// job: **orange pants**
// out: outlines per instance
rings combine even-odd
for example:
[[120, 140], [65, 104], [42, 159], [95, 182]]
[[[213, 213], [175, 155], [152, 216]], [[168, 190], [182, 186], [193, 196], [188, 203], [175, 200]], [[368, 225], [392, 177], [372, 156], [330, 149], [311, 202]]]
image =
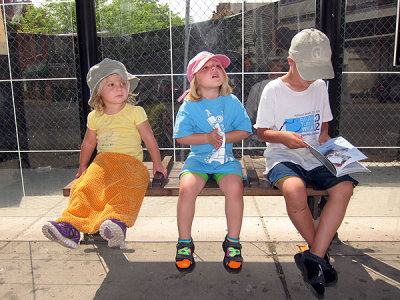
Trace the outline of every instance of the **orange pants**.
[[107, 219], [116, 219], [122, 221], [129, 227], [133, 226], [141, 207], [149, 182], [149, 172], [142, 162], [129, 155], [114, 153], [99, 153], [89, 167], [73, 185], [71, 189], [68, 207], [64, 211], [61, 218], [57, 219], [56, 222], [67, 222], [83, 233], [97, 233], [102, 222]]

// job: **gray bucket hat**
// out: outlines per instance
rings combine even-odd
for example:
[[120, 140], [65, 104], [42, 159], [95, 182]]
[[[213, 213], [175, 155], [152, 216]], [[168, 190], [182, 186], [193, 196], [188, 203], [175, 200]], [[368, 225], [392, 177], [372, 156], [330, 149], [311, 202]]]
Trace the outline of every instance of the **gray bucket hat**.
[[127, 72], [126, 68], [121, 62], [107, 58], [105, 58], [99, 63], [91, 67], [87, 75], [87, 83], [90, 89], [91, 95], [88, 104], [92, 107], [94, 106], [93, 99], [93, 93], [96, 87], [101, 80], [112, 74], [116, 74], [120, 75], [123, 80], [129, 81], [130, 85], [129, 89], [129, 93], [132, 93], [136, 88], [140, 80], [135, 76]]

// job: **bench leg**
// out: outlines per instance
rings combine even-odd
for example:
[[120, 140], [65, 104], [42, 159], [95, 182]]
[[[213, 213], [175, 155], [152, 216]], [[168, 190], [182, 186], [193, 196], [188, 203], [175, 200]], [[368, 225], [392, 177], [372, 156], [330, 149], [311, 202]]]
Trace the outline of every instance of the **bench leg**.
[[320, 212], [319, 205], [321, 201], [322, 196], [308, 196], [308, 200], [307, 198], [309, 208], [311, 212], [313, 219], [316, 220], [319, 218]]
[[84, 233], [83, 238], [80, 242], [82, 244], [91, 244], [95, 242], [104, 241], [101, 237], [99, 233], [99, 232], [92, 234]]

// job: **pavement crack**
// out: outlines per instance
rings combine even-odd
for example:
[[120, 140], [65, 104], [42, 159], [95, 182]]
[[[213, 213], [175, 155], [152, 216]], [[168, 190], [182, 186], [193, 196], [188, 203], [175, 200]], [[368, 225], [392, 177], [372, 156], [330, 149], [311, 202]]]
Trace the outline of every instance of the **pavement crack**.
[[[272, 258], [274, 262], [276, 270], [276, 272], [280, 280], [286, 296], [286, 299], [290, 300], [292, 299], [290, 294], [283, 269], [278, 257], [276, 249], [276, 242], [268, 242], [267, 244], [268, 248], [272, 255]], [[268, 230], [265, 220], [261, 213], [261, 211], [255, 198], [253, 196], [253, 201], [260, 219], [264, 233], [268, 241], [271, 241], [271, 237]]]
[[34, 269], [33, 264], [32, 251], [31, 242], [29, 242], [29, 253], [31, 269], [32, 286], [32, 289], [33, 299], [36, 300], [36, 291], [35, 286]]

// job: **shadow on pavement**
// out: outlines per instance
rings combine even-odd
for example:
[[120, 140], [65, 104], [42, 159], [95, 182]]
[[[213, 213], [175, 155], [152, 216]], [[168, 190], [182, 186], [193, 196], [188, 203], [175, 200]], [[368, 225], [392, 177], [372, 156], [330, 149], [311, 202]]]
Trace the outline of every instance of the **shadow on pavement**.
[[362, 186], [368, 186], [391, 187], [398, 187], [400, 180], [400, 166], [367, 166], [371, 173], [355, 173], [351, 176], [359, 181]]
[[[138, 253], [133, 249], [110, 249], [104, 241], [94, 240], [94, 250], [84, 250], [97, 252], [104, 262], [109, 270], [94, 299], [241, 299], [295, 299], [314, 298], [302, 280], [300, 273], [294, 264], [292, 255], [279, 253], [275, 262], [269, 255], [269, 260], [264, 258], [257, 262], [253, 257], [245, 261], [244, 270], [239, 274], [235, 275], [227, 273], [220, 262], [204, 262], [198, 256], [196, 268], [193, 273], [187, 274], [178, 273], [174, 265], [174, 252], [171, 253], [170, 261], [163, 261], [140, 259], [134, 258]], [[400, 299], [400, 271], [390, 264], [392, 259], [385, 251], [382, 255], [383, 260], [379, 256], [379, 252], [369, 248], [356, 248], [340, 242], [332, 246], [331, 253], [335, 261], [334, 265], [339, 274], [338, 286], [326, 288], [325, 299]], [[393, 253], [393, 260], [399, 261], [399, 250]], [[283, 273], [277, 274], [276, 262]], [[165, 243], [166, 247], [173, 248], [170, 243]], [[133, 257], [133, 261], [128, 259], [129, 255]], [[135, 242], [129, 244], [135, 246]], [[394, 244], [391, 249], [395, 248]]]
[[[97, 291], [94, 299], [98, 300], [103, 299], [193, 299], [265, 299], [269, 297], [273, 299], [285, 299], [286, 295], [276, 274], [274, 263], [269, 263], [267, 267], [262, 263], [246, 263], [246, 269], [237, 275], [227, 273], [223, 267], [222, 262], [200, 262], [197, 257], [198, 262], [194, 272], [187, 274], [178, 272], [173, 261], [175, 253], [171, 251], [171, 261], [130, 261], [126, 256], [127, 251], [135, 254], [135, 250], [129, 249], [110, 249], [104, 241], [94, 241], [95, 249], [85, 251], [96, 251], [107, 266], [109, 271], [101, 286]], [[276, 288], [277, 284], [281, 288]]]

